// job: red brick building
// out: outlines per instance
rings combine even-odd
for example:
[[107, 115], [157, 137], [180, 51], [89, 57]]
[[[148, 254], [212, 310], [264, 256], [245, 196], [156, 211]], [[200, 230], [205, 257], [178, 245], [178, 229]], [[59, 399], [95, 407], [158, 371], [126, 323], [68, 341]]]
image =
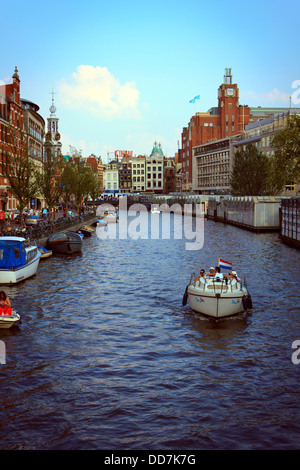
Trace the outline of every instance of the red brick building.
[[12, 84], [0, 85], [0, 210], [16, 209], [17, 200], [7, 191], [7, 186], [9, 186], [9, 182], [7, 178], [2, 175], [2, 165], [5, 165], [7, 155], [11, 154], [16, 149], [21, 145], [26, 145], [26, 136], [21, 136], [23, 129], [23, 109], [20, 97], [20, 81], [17, 68], [16, 66], [15, 71], [12, 77], [13, 81]]
[[237, 84], [232, 84], [232, 78], [231, 69], [225, 69], [224, 82], [218, 89], [218, 107], [211, 108], [208, 112], [197, 113], [191, 118], [188, 127], [183, 128], [181, 139], [181, 150], [178, 154], [181, 156], [182, 170], [182, 191], [192, 191], [192, 147], [241, 133], [252, 117], [250, 113], [250, 108], [239, 104], [239, 90]]

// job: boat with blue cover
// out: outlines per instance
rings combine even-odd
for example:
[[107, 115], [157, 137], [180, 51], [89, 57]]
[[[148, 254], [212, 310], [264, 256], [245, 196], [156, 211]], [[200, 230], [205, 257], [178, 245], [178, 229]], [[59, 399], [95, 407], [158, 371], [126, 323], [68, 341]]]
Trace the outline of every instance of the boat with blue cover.
[[41, 254], [36, 246], [26, 246], [26, 238], [10, 236], [0, 237], [0, 284], [14, 284], [24, 280], [33, 276], [36, 274], [41, 256]]

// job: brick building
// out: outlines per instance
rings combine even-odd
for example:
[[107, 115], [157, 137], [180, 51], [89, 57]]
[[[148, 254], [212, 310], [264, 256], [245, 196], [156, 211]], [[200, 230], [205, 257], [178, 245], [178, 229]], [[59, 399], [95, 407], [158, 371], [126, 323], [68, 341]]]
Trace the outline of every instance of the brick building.
[[182, 191], [191, 191], [193, 178], [192, 157], [192, 151], [193, 147], [217, 140], [223, 139], [242, 132], [251, 119], [254, 120], [258, 118], [252, 118], [250, 108], [239, 104], [239, 90], [238, 85], [233, 83], [232, 78], [231, 69], [225, 69], [224, 82], [218, 89], [218, 107], [214, 107], [205, 112], [196, 113], [190, 120], [188, 127], [183, 128], [181, 139], [181, 150], [179, 153], [182, 166]]
[[9, 181], [2, 173], [2, 166], [6, 164], [6, 157], [15, 152], [20, 152], [23, 150], [20, 147], [26, 146], [26, 136], [23, 132], [23, 109], [20, 97], [20, 79], [18, 73], [17, 67], [15, 67], [15, 71], [12, 77], [14, 81], [10, 84], [0, 86], [0, 172], [0, 210], [5, 210], [16, 209], [17, 203], [15, 197], [10, 194], [7, 189], [9, 185]]

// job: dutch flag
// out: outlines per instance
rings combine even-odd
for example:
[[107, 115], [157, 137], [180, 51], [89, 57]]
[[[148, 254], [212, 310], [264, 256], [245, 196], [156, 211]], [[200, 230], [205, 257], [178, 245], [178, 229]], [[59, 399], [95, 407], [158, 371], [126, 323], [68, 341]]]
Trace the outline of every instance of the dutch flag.
[[232, 268], [232, 263], [226, 261], [221, 259], [219, 259], [219, 267], [224, 269], [231, 270]]

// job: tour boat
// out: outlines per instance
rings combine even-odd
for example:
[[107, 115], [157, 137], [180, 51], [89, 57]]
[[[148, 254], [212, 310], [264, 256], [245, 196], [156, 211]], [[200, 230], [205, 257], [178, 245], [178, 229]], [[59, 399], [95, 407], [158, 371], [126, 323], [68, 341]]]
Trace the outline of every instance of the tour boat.
[[37, 246], [25, 246], [25, 238], [10, 236], [0, 237], [0, 284], [14, 284], [24, 280], [35, 275], [38, 267], [41, 256], [41, 254], [37, 248]]
[[186, 288], [183, 298], [183, 305], [186, 305], [187, 301], [193, 311], [215, 318], [222, 318], [232, 316], [252, 308], [252, 300], [245, 284], [234, 279], [225, 278], [222, 280], [215, 278], [200, 278], [200, 281], [195, 282], [193, 273], [189, 284]]
[[70, 231], [60, 232], [54, 234], [49, 237], [47, 242], [50, 249], [55, 253], [68, 254], [79, 252], [82, 250], [82, 238], [78, 233]]
[[[0, 308], [0, 329], [7, 329], [14, 325], [16, 322], [20, 320], [20, 316], [18, 312], [17, 312], [12, 308], [4, 309]], [[7, 312], [3, 311], [7, 309]]]

